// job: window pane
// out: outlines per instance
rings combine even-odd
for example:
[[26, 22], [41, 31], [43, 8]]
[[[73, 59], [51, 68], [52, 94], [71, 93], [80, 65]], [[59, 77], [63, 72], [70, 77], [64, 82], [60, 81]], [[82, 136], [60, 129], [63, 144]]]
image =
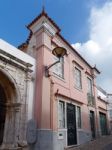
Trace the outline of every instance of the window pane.
[[112, 118], [112, 110], [108, 110], [110, 111], [110, 118]]
[[77, 106], [77, 127], [80, 128], [81, 128], [81, 110], [79, 106]]
[[76, 87], [81, 89], [82, 88], [81, 77], [81, 71], [79, 69], [75, 68], [75, 85]]
[[92, 80], [88, 78], [87, 77], [88, 87], [88, 93], [92, 95]]
[[[64, 58], [61, 58], [60, 61], [60, 63], [56, 63], [58, 64], [54, 65], [53, 70], [54, 73], [59, 76], [63, 78], [64, 76]], [[54, 57], [54, 62], [55, 62], [59, 59], [57, 57]]]
[[59, 101], [58, 114], [58, 127], [61, 128], [65, 128], [65, 103], [61, 101]]

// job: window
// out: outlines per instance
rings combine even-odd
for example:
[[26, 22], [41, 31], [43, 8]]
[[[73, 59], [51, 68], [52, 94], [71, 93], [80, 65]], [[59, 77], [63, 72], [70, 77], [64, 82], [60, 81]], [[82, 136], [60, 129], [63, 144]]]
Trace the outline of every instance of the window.
[[61, 128], [65, 128], [65, 103], [61, 101], [59, 101], [58, 110], [58, 127]]
[[[64, 58], [62, 58], [64, 57], [60, 58], [60, 63], [57, 63], [55, 66], [54, 64], [53, 71], [56, 75], [57, 75], [62, 78], [64, 78]], [[58, 60], [58, 58], [56, 57], [54, 57], [54, 62]]]
[[88, 92], [90, 95], [94, 95], [92, 93], [92, 80], [89, 78], [87, 78], [88, 88]]
[[112, 118], [112, 109], [108, 111], [110, 112], [109, 115], [110, 113], [110, 118]]
[[87, 78], [88, 89], [87, 96], [88, 101], [88, 105], [94, 106], [95, 104], [95, 99], [93, 95], [92, 86], [92, 80], [89, 78]]
[[78, 105], [77, 107], [77, 127], [80, 128], [81, 128], [81, 109]]
[[76, 88], [81, 89], [82, 89], [81, 74], [81, 71], [77, 68], [75, 68], [75, 84]]

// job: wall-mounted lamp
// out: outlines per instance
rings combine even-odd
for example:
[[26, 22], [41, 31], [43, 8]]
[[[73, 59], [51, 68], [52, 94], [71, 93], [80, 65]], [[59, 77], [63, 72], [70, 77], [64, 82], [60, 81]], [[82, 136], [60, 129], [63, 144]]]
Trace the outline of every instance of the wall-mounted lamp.
[[65, 54], [66, 56], [67, 52], [65, 48], [61, 47], [57, 47], [52, 50], [52, 54], [58, 58], [59, 60], [48, 66], [45, 66], [45, 76], [48, 77], [49, 77], [49, 69], [56, 64], [60, 62], [60, 58], [62, 58]]

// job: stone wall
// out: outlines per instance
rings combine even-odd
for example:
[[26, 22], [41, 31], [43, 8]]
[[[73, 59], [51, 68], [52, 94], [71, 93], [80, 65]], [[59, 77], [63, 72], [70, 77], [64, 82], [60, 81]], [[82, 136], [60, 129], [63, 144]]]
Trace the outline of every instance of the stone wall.
[[4, 51], [1, 51], [0, 56], [0, 83], [2, 86], [5, 92], [6, 96], [6, 103], [4, 104], [6, 108], [6, 115], [4, 128], [4, 132], [3, 141], [2, 145], [0, 145], [0, 149], [16, 149], [25, 147], [27, 145], [26, 138], [26, 132], [28, 116], [28, 96], [29, 84], [31, 81], [31, 68], [30, 70], [31, 65], [19, 59], [12, 56], [7, 53], [3, 54], [2, 52]]

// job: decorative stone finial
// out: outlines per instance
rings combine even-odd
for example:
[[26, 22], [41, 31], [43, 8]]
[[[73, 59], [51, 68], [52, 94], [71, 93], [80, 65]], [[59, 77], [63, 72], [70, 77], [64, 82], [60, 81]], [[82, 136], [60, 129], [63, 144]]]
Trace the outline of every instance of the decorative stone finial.
[[45, 14], [45, 1], [43, 0], [42, 12], [42, 14]]

